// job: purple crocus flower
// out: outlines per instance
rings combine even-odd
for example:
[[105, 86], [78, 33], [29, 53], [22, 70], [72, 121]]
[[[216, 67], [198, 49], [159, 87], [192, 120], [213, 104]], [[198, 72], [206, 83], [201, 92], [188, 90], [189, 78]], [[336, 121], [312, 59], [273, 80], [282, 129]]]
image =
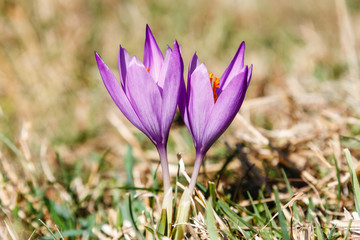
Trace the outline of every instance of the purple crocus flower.
[[192, 136], [196, 151], [196, 156], [194, 168], [189, 187], [189, 191], [191, 194], [195, 185], [202, 161], [206, 153], [211, 146], [229, 126], [238, 112], [243, 102], [252, 74], [252, 64], [249, 69], [248, 66], [244, 66], [244, 59], [245, 43], [242, 41], [234, 57], [220, 79], [214, 77], [212, 73], [209, 74], [207, 69], [204, 63], [200, 63], [195, 53], [189, 65], [188, 75], [187, 90], [185, 90], [185, 83], [182, 82], [179, 106], [180, 112], [184, 121]]
[[155, 145], [159, 153], [163, 173], [165, 194], [170, 188], [170, 177], [169, 173], [166, 146], [170, 128], [176, 110], [181, 82], [183, 82], [183, 64], [179, 46], [175, 39], [173, 49], [168, 47], [164, 58], [149, 27], [147, 25], [143, 62], [139, 61], [135, 56], [131, 57], [126, 50], [120, 46], [119, 52], [118, 63], [120, 84], [108, 67], [95, 51], [95, 55], [99, 70], [104, 84], [113, 100], [117, 106], [129, 121], [145, 134]]

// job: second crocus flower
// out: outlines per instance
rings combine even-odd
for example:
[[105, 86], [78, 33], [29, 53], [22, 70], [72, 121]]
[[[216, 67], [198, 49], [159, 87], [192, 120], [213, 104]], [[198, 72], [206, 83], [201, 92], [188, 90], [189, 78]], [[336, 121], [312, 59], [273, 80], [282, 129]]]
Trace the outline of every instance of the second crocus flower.
[[163, 173], [164, 189], [165, 193], [169, 192], [171, 188], [166, 148], [169, 132], [177, 107], [180, 85], [183, 80], [183, 64], [178, 43], [175, 41], [172, 50], [169, 46], [164, 58], [149, 27], [147, 25], [143, 62], [139, 61], [136, 56], [131, 57], [125, 49], [120, 46], [118, 63], [120, 83], [118, 81], [110, 70], [97, 53], [95, 55], [99, 70], [104, 84], [113, 100], [118, 107], [129, 121], [145, 134], [155, 145], [159, 153]]
[[243, 102], [252, 74], [252, 67], [244, 66], [244, 59], [245, 43], [242, 41], [234, 57], [220, 78], [216, 78], [212, 73], [209, 73], [204, 63], [200, 63], [195, 53], [189, 65], [188, 74], [187, 89], [185, 89], [185, 83], [182, 82], [179, 106], [180, 112], [185, 123], [192, 136], [196, 151], [196, 156], [194, 168], [189, 186], [189, 193], [191, 194], [195, 186], [197, 177], [201, 166], [202, 161], [206, 153], [211, 146], [229, 126], [238, 112]]

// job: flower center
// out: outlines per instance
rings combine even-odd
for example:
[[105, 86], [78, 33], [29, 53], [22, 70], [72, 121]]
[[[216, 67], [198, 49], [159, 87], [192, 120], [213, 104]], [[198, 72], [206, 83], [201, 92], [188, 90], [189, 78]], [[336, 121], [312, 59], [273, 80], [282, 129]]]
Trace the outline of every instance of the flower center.
[[214, 77], [213, 73], [210, 73], [209, 75], [210, 83], [212, 87], [214, 98], [214, 104], [217, 100], [217, 96], [218, 98], [216, 91], [216, 89], [220, 87], [220, 78]]
[[150, 72], [150, 69], [148, 68], [146, 68], [147, 72]]

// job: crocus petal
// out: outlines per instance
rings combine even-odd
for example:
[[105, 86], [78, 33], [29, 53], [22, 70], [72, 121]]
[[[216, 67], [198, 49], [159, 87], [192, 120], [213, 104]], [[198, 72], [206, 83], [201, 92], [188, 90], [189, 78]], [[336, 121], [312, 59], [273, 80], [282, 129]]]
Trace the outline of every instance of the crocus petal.
[[193, 73], [196, 68], [200, 65], [200, 62], [197, 56], [196, 51], [193, 56], [189, 65], [188, 74], [188, 78], [189, 80], [192, 73]]
[[233, 78], [231, 82], [229, 82], [228, 86], [222, 93], [219, 97], [209, 116], [203, 136], [203, 147], [202, 151], [206, 152], [209, 148], [220, 136], [228, 127], [231, 123], [235, 116], [238, 112], [241, 106], [244, 99], [247, 88], [247, 80], [248, 70], [246, 66], [244, 71]]
[[189, 98], [191, 86], [190, 77], [191, 75], [194, 71], [200, 64], [200, 63], [197, 56], [195, 52], [190, 62], [188, 72], [187, 86], [187, 90], [186, 91], [185, 82], [183, 81], [181, 82], [180, 89], [179, 102], [178, 100], [179, 111], [182, 117], [185, 124], [189, 130], [192, 135], [191, 128], [191, 127], [189, 123], [187, 105], [188, 107]]
[[146, 37], [145, 42], [144, 53], [143, 62], [146, 68], [150, 69], [150, 74], [153, 78], [154, 81], [158, 81], [158, 77], [161, 70], [161, 67], [164, 59], [161, 51], [148, 25], [146, 27]]
[[247, 81], [247, 85], [249, 86], [251, 80], [253, 68], [253, 67], [252, 63], [249, 69], [248, 68]]
[[147, 71], [142, 63], [134, 57], [133, 57], [131, 61], [127, 70], [126, 87], [126, 93], [134, 109], [143, 125], [151, 137], [151, 138], [155, 145], [162, 141], [160, 123], [159, 125], [160, 119], [162, 101], [160, 93], [158, 87], [150, 75]]
[[127, 71], [127, 69], [129, 65], [130, 61], [130, 57], [126, 49], [122, 48], [120, 44], [119, 49], [118, 64], [120, 80], [121, 83], [123, 88], [125, 88], [125, 83]]
[[[163, 136], [167, 136], [175, 114], [178, 101], [180, 83], [184, 80], [182, 79], [183, 71], [183, 64], [182, 59], [180, 53], [179, 47], [176, 41], [175, 41], [173, 49], [171, 53], [165, 57], [164, 65], [167, 66], [164, 70], [164, 66], [162, 71], [166, 71], [166, 81], [164, 82], [162, 98], [161, 118], [161, 123]], [[169, 60], [165, 59], [169, 57]]]
[[222, 90], [226, 88], [227, 84], [237, 75], [239, 74], [244, 67], [244, 58], [245, 46], [245, 42], [242, 42], [239, 47], [235, 55], [230, 63], [228, 67], [224, 72], [220, 79], [220, 87], [217, 91], [218, 94], [220, 94]]
[[188, 90], [190, 90], [189, 95], [188, 110], [188, 114], [191, 132], [194, 140], [195, 146], [202, 141], [205, 125], [212, 108], [214, 105], [214, 98], [212, 89], [209, 81], [209, 77], [208, 72], [204, 64], [202, 63], [194, 70], [190, 77], [190, 86], [188, 86]]
[[128, 99], [123, 89], [111, 71], [105, 63], [101, 59], [97, 52], [95, 52], [95, 55], [100, 74], [105, 86], [111, 97], [119, 109], [132, 124], [147, 135], [149, 134], [142, 124], [133, 108]]
[[190, 131], [191, 128], [189, 124], [188, 113], [187, 109], [188, 103], [187, 92], [185, 84], [183, 77], [181, 78], [179, 90], [178, 103], [179, 111], [185, 124]]
[[172, 49], [169, 47], [168, 47], [166, 52], [164, 60], [162, 66], [161, 71], [160, 71], [158, 79], [157, 84], [161, 90], [161, 94], [162, 93], [162, 89], [166, 80], [167, 74], [169, 63], [171, 59], [172, 53]]
[[[191, 87], [190, 77], [191, 75], [194, 71], [200, 64], [200, 62], [197, 56], [196, 52], [195, 52], [190, 62], [188, 70], [188, 74], [187, 89], [190, 89]], [[190, 91], [187, 91], [186, 97], [187, 99], [187, 101], [189, 101], [189, 97]]]

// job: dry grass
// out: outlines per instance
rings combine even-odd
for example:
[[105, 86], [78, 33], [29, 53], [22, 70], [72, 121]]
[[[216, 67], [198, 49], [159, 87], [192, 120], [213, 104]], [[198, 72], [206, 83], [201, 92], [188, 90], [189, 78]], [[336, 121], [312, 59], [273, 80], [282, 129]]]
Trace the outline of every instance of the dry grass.
[[[357, 1], [327, 0], [294, 2], [281, 0], [275, 3], [263, 0], [240, 2], [230, 0], [222, 1], [177, 1], [113, 1], [80, 0], [46, 1], [7, 0], [0, 3], [0, 198], [1, 214], [0, 239], [27, 239], [34, 230], [33, 240], [49, 233], [37, 219], [41, 219], [56, 233], [56, 224], [65, 229], [87, 229], [101, 239], [115, 239], [123, 233], [135, 238], [133, 228], [125, 215], [121, 229], [117, 227], [117, 209], [125, 208], [124, 191], [116, 187], [131, 186], [159, 189], [162, 179], [153, 178], [158, 162], [157, 153], [151, 143], [119, 113], [102, 84], [93, 55], [95, 49], [116, 72], [118, 44], [122, 44], [129, 52], [142, 58], [145, 24], [150, 25], [162, 50], [176, 38], [181, 44], [185, 67], [195, 50], [215, 75], [221, 75], [241, 41], [246, 41], [246, 64], [254, 64], [254, 72], [250, 88], [242, 108], [231, 127], [209, 151], [199, 181], [205, 185], [210, 180], [217, 182], [218, 197], [222, 199], [226, 195], [240, 206], [251, 207], [248, 191], [257, 202], [261, 188], [270, 207], [275, 207], [274, 185], [280, 190], [279, 196], [285, 205], [293, 196], [286, 187], [282, 168], [288, 179], [293, 192], [302, 195], [297, 201], [299, 214], [309, 222], [293, 222], [298, 227], [293, 234], [314, 236], [315, 220], [324, 228], [331, 228], [330, 220], [344, 218], [344, 207], [350, 211], [355, 210], [349, 171], [343, 152], [345, 147], [350, 149], [357, 170], [360, 157], [360, 84], [358, 59], [360, 48], [360, 5]], [[191, 173], [194, 154], [191, 138], [177, 115], [170, 137], [169, 147], [170, 169], [174, 182], [177, 172], [177, 153], [182, 152], [187, 172]], [[158, 218], [159, 214], [157, 203], [163, 194], [155, 191], [139, 190], [135, 208], [142, 206]], [[194, 233], [205, 229], [203, 211], [194, 216], [189, 231]], [[132, 182], [127, 171], [126, 159], [132, 158], [127, 146], [131, 145], [135, 163]], [[285, 219], [291, 221], [290, 208], [283, 208]], [[143, 228], [147, 217], [139, 215], [139, 228]], [[185, 177], [180, 177], [180, 183], [186, 185]], [[207, 233], [203, 232], [197, 236], [205, 238]], [[219, 228], [225, 223], [218, 219]], [[262, 228], [253, 221], [255, 229]]]

